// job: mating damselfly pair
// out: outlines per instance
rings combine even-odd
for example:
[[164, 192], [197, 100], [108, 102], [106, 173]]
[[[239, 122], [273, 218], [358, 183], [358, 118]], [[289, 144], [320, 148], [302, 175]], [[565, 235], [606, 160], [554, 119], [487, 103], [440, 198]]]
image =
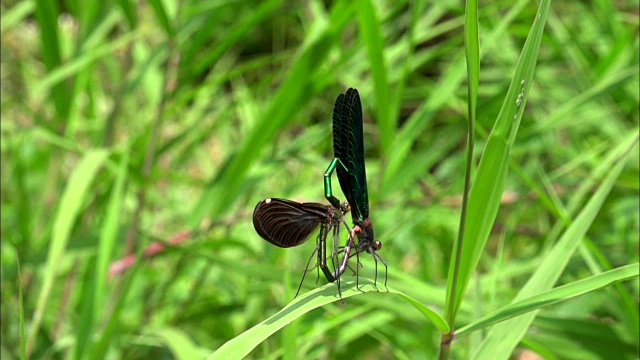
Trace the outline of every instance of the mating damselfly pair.
[[[381, 242], [375, 239], [373, 225], [369, 217], [369, 207], [364, 154], [363, 126], [362, 109], [359, 95], [357, 89], [349, 88], [346, 93], [338, 96], [335, 103], [333, 113], [333, 135], [334, 157], [324, 175], [324, 194], [330, 205], [310, 202], [301, 203], [286, 199], [268, 198], [259, 202], [254, 209], [253, 222], [256, 231], [262, 238], [279, 247], [288, 248], [302, 244], [319, 228], [316, 247], [308, 262], [317, 255], [317, 265], [329, 282], [337, 282], [340, 294], [340, 277], [349, 267], [349, 259], [354, 256], [357, 258], [356, 269], [356, 282], [358, 278], [359, 254], [364, 253], [371, 254], [375, 263], [375, 284], [377, 284], [378, 260], [385, 266], [385, 288], [387, 281], [387, 263], [375, 252], [382, 247]], [[348, 201], [341, 203], [333, 194], [331, 176], [335, 170], [341, 188]], [[339, 231], [341, 224], [347, 228], [348, 235], [345, 246], [341, 247], [336, 243], [339, 239]], [[327, 237], [330, 233], [334, 240], [331, 254], [327, 254]], [[343, 217], [351, 211], [353, 227], [349, 227]], [[329, 263], [333, 264], [333, 269], [329, 268]]]

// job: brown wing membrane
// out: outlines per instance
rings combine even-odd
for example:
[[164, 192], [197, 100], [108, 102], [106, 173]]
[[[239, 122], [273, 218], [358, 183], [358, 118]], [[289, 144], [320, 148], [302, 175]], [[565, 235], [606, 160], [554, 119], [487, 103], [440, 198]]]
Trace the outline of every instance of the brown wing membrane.
[[285, 199], [271, 198], [260, 201], [256, 206], [253, 215], [253, 223], [256, 231], [262, 238], [279, 247], [287, 248], [299, 245], [305, 242], [321, 223], [327, 221], [329, 209], [329, 206], [318, 203], [300, 203]]

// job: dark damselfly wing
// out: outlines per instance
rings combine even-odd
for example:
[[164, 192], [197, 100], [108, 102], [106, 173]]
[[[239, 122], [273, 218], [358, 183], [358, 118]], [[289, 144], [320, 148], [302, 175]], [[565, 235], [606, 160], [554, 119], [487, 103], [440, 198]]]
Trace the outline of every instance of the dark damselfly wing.
[[[347, 156], [349, 144], [347, 135], [348, 133], [349, 122], [345, 120], [345, 116], [343, 114], [343, 109], [345, 102], [345, 94], [340, 94], [337, 98], [334, 106], [333, 115], [333, 134], [334, 158], [338, 158], [344, 166], [348, 166]], [[336, 170], [340, 186], [352, 210], [352, 215], [355, 219], [357, 216], [351, 183], [348, 172], [338, 163]]]
[[[371, 254], [376, 264], [374, 284], [377, 283], [378, 261], [379, 259], [385, 267], [385, 287], [387, 282], [387, 264], [376, 252], [382, 248], [382, 243], [375, 239], [373, 225], [369, 217], [369, 206], [364, 153], [363, 122], [361, 101], [357, 90], [350, 87], [345, 94], [339, 95], [335, 102], [333, 117], [334, 157], [339, 159], [346, 169], [341, 165], [336, 166], [340, 185], [351, 207], [352, 217], [354, 226], [350, 233], [350, 239], [344, 247], [344, 256], [338, 268], [333, 274], [333, 278], [339, 278], [347, 268], [349, 259], [353, 254], [357, 257], [364, 252]], [[360, 263], [358, 259], [356, 267], [356, 279], [358, 279], [357, 270]], [[354, 235], [358, 237], [358, 243], [353, 242]]]
[[321, 223], [326, 223], [329, 212], [329, 206], [318, 203], [300, 203], [285, 199], [273, 198], [269, 198], [259, 202], [256, 206], [253, 213], [253, 222], [256, 232], [264, 239], [274, 245], [284, 248], [294, 247], [305, 242]]
[[340, 159], [347, 168], [348, 172], [344, 170], [341, 166], [337, 166], [337, 173], [340, 185], [351, 207], [352, 216], [354, 223], [358, 220], [363, 220], [369, 217], [369, 210], [368, 195], [364, 157], [363, 123], [361, 101], [357, 90], [350, 87], [345, 94], [339, 95], [334, 106], [333, 121], [334, 149], [334, 156]]

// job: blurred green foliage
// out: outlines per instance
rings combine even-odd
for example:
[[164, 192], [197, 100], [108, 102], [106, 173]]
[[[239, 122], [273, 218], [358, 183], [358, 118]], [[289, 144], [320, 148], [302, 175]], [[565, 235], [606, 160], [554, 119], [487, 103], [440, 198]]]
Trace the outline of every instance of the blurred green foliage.
[[[313, 244], [285, 250], [272, 247], [254, 233], [250, 218], [255, 204], [268, 196], [323, 202], [322, 174], [332, 157], [331, 114], [334, 98], [348, 87], [357, 87], [362, 97], [371, 212], [389, 269], [389, 286], [443, 314], [453, 244], [457, 237], [464, 178], [468, 104], [464, 44], [464, 3], [449, 1], [162, 1], [134, 2], [126, 0], [96, 2], [2, 1], [1, 93], [2, 125], [2, 268], [1, 357], [20, 358], [22, 346], [32, 358], [204, 358], [231, 339], [282, 309], [293, 297]], [[509, 304], [572, 228], [585, 213], [595, 216], [587, 231], [557, 282], [560, 286], [638, 261], [638, 98], [638, 3], [607, 0], [592, 2], [552, 2], [514, 146], [499, 210], [474, 277], [470, 281], [455, 324], [457, 329]], [[369, 292], [311, 310], [252, 351], [250, 358], [436, 358], [441, 334], [408, 303], [393, 294]], [[637, 358], [638, 346], [638, 283], [622, 282], [541, 310], [513, 354], [532, 351], [551, 359]], [[539, 5], [532, 1], [496, 1], [479, 7], [480, 64], [474, 165], [478, 163], [505, 98]], [[477, 331], [452, 343], [452, 358], [472, 358], [487, 333]], [[144, 259], [117, 274], [108, 275], [109, 267], [126, 262], [130, 253]], [[373, 262], [364, 256], [360, 277], [373, 278]], [[154, 242], [170, 242], [154, 256], [142, 253]], [[317, 287], [310, 271], [303, 290]], [[602, 206], [589, 205], [601, 194]], [[491, 175], [475, 181], [492, 182]]]

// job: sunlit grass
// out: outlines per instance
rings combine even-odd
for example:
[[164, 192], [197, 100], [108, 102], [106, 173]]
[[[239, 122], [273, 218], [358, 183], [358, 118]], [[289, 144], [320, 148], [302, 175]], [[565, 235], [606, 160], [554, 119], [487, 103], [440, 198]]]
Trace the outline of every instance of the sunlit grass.
[[[549, 358], [607, 359], [614, 349], [621, 359], [638, 357], [638, 285], [633, 267], [638, 261], [638, 39], [637, 4], [552, 2], [542, 29], [534, 25], [539, 2], [495, 2], [478, 7], [479, 49], [465, 47], [465, 4], [445, 2], [289, 2], [275, 0], [256, 2], [90, 2], [81, 6], [65, 2], [5, 2], [2, 11], [2, 348], [2, 358], [206, 358], [222, 347], [257, 358], [436, 358], [443, 332], [460, 329], [464, 335], [450, 344], [450, 358], [507, 358], [528, 349]], [[359, 88], [364, 108], [364, 133], [371, 213], [389, 270], [389, 291], [359, 293], [345, 277], [344, 300], [335, 297], [336, 287], [308, 272], [300, 297], [292, 299], [314, 242], [286, 250], [270, 246], [255, 233], [250, 219], [255, 203], [270, 196], [323, 203], [322, 175], [332, 157], [331, 112], [335, 97], [350, 87]], [[467, 231], [481, 241], [465, 245], [456, 302], [447, 303], [453, 247], [458, 237], [470, 108], [475, 108], [475, 143]], [[469, 107], [466, 57], [480, 63], [476, 105]], [[374, 278], [374, 261], [363, 255], [359, 271], [363, 285]], [[539, 54], [524, 45], [530, 33], [540, 38]], [[278, 328], [251, 339], [270, 320]]]

